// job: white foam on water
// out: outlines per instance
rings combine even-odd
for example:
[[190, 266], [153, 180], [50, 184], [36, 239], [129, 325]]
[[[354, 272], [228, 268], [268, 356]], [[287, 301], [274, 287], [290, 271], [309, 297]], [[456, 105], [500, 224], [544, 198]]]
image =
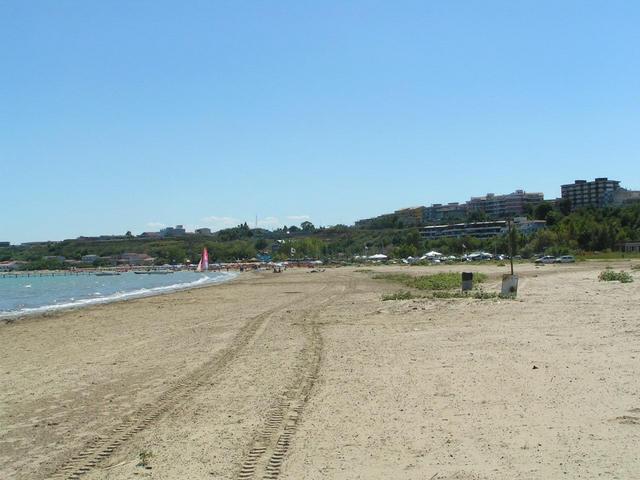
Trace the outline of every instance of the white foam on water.
[[195, 281], [150, 288], [145, 288], [129, 291], [120, 291], [104, 297], [83, 299], [77, 300], [71, 298], [69, 302], [63, 303], [58, 303], [37, 307], [25, 308], [15, 311], [0, 311], [0, 319], [37, 314], [61, 310], [78, 308], [88, 306], [151, 296], [165, 294], [211, 284], [221, 283], [235, 278], [238, 274], [233, 272], [217, 272], [219, 276], [213, 277], [204, 276]]

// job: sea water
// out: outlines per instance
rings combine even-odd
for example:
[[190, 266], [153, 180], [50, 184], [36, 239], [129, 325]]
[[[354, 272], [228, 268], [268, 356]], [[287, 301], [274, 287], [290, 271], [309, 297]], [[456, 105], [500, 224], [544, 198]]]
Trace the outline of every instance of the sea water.
[[44, 277], [28, 277], [24, 276], [0, 278], [0, 318], [4, 318], [96, 304], [160, 294], [210, 284], [219, 283], [233, 278], [236, 273], [214, 272], [201, 273], [186, 271], [160, 275], [135, 274], [130, 272], [115, 276], [80, 275]]

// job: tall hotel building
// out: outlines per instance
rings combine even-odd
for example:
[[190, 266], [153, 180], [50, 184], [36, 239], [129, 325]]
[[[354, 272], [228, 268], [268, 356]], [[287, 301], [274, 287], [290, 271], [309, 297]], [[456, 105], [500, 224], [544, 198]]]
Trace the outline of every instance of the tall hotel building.
[[561, 185], [561, 196], [563, 200], [567, 199], [571, 201], [571, 211], [589, 206], [597, 207], [601, 207], [605, 205], [612, 194], [614, 192], [620, 188], [620, 182], [615, 180], [610, 180], [606, 177], [602, 177], [589, 182], [585, 180], [577, 180], [572, 184]]

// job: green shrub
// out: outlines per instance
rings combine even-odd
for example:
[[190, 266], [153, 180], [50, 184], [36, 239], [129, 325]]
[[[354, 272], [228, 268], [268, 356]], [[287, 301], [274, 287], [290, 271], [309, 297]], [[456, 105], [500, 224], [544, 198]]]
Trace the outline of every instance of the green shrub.
[[611, 270], [606, 270], [601, 272], [598, 277], [600, 281], [618, 281], [621, 283], [629, 283], [633, 282], [633, 277], [627, 272], [622, 271], [618, 272]]
[[[421, 290], [452, 290], [461, 288], [461, 273], [447, 272], [449, 273], [441, 273], [419, 276], [413, 276], [406, 274], [377, 274], [373, 278], [405, 284], [405, 286]], [[486, 280], [487, 276], [482, 273], [474, 273], [474, 283], [481, 283]]]
[[481, 300], [501, 298], [498, 292], [487, 292], [481, 289], [467, 292], [455, 291], [435, 291], [431, 292], [430, 297], [433, 298], [443, 299], [452, 298], [469, 298]]
[[439, 273], [437, 274], [414, 277], [412, 283], [414, 288], [425, 290], [446, 290], [460, 288], [461, 284], [461, 275], [454, 273]]
[[472, 298], [482, 300], [488, 299], [505, 298], [514, 298], [510, 296], [508, 297], [504, 297], [497, 292], [488, 292], [481, 289], [477, 290], [475, 290], [471, 292], [471, 294]]
[[144, 450], [139, 453], [139, 458], [140, 460], [137, 466], [142, 467], [148, 467], [150, 459], [153, 457], [153, 454], [149, 451]]

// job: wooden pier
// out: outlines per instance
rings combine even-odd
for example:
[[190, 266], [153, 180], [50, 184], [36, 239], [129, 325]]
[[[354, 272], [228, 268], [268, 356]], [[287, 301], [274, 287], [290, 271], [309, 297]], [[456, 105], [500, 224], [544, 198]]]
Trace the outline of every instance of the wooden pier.
[[0, 278], [18, 278], [27, 277], [25, 278], [34, 277], [47, 277], [70, 276], [80, 276], [93, 275], [99, 272], [95, 271], [61, 271], [59, 272], [0, 272]]

